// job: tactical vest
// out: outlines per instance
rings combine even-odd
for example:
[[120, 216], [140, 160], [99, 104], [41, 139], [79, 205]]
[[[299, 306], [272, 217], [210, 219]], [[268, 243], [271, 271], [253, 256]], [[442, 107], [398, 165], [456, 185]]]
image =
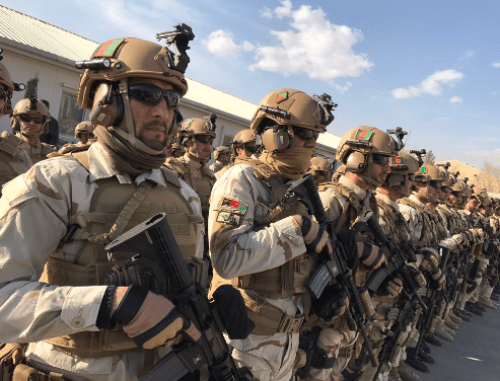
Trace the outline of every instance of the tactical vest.
[[461, 232], [461, 221], [459, 216], [452, 210], [447, 206], [445, 205], [439, 205], [438, 208], [443, 214], [445, 216], [449, 232], [451, 236], [458, 234]]
[[401, 213], [396, 213], [394, 209], [388, 204], [382, 201], [378, 202], [378, 207], [383, 210], [384, 214], [382, 218], [385, 220], [386, 224], [384, 228], [385, 233], [392, 238], [393, 242], [397, 245], [403, 240], [407, 240], [411, 237], [411, 233], [409, 228]]
[[36, 148], [33, 153], [33, 151], [32, 147], [28, 148], [22, 147], [29, 156], [33, 164], [35, 164], [40, 161], [47, 159], [47, 155], [55, 151], [50, 145], [43, 143], [41, 143], [41, 145], [40, 149]]
[[193, 188], [200, 198], [201, 205], [203, 214], [206, 219], [208, 216], [210, 195], [215, 181], [215, 178], [212, 172], [205, 164], [200, 169], [203, 177], [197, 178], [192, 178], [191, 173], [191, 169], [188, 161], [187, 161], [183, 157], [179, 158], [168, 158], [166, 162], [174, 168], [180, 178]]
[[418, 247], [422, 247], [430, 245], [437, 245], [438, 241], [437, 231], [434, 220], [428, 211], [421, 206], [410, 199], [406, 197], [398, 201], [398, 203], [403, 205], [407, 205], [413, 208], [419, 212], [422, 217], [423, 225], [420, 238], [413, 243]]
[[[136, 253], [130, 252], [113, 252], [113, 262], [110, 262], [104, 249], [105, 243], [98, 243], [84, 238], [110, 232], [112, 227], [125, 210], [131, 210], [125, 219], [123, 231], [128, 230], [158, 213], [166, 213], [167, 219], [182, 253], [188, 263], [192, 260], [196, 250], [196, 223], [201, 223], [201, 217], [194, 215], [188, 202], [181, 193], [181, 185], [175, 173], [164, 168], [162, 172], [168, 187], [159, 186], [151, 187], [140, 195], [141, 185], [131, 184], [120, 184], [116, 178], [97, 180], [98, 188], [92, 196], [89, 211], [78, 216], [85, 226], [75, 230], [69, 229], [72, 233], [70, 237], [66, 236], [63, 242], [70, 239], [81, 240], [85, 242], [70, 261], [70, 255], [64, 252], [64, 242], [60, 243], [58, 250], [47, 263], [39, 281], [60, 286], [83, 286], [108, 284], [106, 275], [111, 269], [123, 268]], [[63, 352], [79, 357], [94, 358], [139, 350], [136, 345], [119, 327], [112, 331], [104, 330], [97, 332], [82, 332], [53, 338], [46, 340]], [[72, 155], [88, 169], [88, 160], [86, 151]]]
[[0, 195], [1, 193], [1, 187], [7, 182], [11, 180], [19, 175], [16, 171], [12, 166], [12, 160], [15, 156], [16, 151], [21, 144], [22, 140], [15, 136], [11, 134], [7, 133], [3, 133], [0, 137]]

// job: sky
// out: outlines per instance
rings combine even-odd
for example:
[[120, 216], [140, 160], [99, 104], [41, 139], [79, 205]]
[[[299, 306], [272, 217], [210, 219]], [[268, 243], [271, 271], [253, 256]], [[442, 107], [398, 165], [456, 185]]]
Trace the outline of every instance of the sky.
[[256, 104], [269, 92], [283, 88], [296, 88], [310, 95], [327, 93], [338, 106], [328, 132], [340, 136], [360, 125], [373, 126], [385, 130], [400, 126], [409, 133], [406, 148], [432, 150], [438, 160], [459, 160], [480, 169], [485, 161], [500, 167], [500, 1], [426, 0], [401, 1], [271, 0], [266, 1], [172, 0], [91, 0], [53, 1], [2, 0], [2, 4], [95, 41], [104, 42], [112, 38], [132, 36], [155, 41], [156, 32], [172, 30], [174, 25], [184, 23], [191, 26], [196, 36], [188, 53], [191, 61], [185, 76]]

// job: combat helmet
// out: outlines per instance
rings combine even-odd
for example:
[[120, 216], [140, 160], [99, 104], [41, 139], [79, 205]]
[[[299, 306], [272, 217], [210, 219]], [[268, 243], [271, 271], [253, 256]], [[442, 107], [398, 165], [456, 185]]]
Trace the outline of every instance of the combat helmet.
[[[89, 60], [76, 63], [77, 68], [84, 69], [80, 77], [80, 83], [78, 93], [78, 103], [82, 108], [91, 110], [90, 119], [93, 124], [107, 127], [114, 126], [114, 131], [142, 152], [153, 155], [161, 154], [163, 150], [159, 151], [148, 146], [136, 138], [134, 124], [131, 116], [130, 101], [130, 79], [134, 78], [134, 83], [142, 78], [155, 79], [171, 84], [174, 88], [173, 92], [164, 93], [157, 95], [161, 99], [165, 98], [169, 107], [176, 111], [176, 116], [167, 134], [169, 139], [176, 131], [178, 112], [178, 99], [186, 94], [188, 88], [184, 73], [190, 60], [186, 53], [189, 48], [188, 44], [194, 37], [191, 28], [184, 24], [178, 24], [175, 31], [156, 34], [158, 39], [166, 38], [168, 45], [175, 44], [175, 54], [165, 46], [137, 38], [126, 37], [109, 40], [96, 49]], [[156, 99], [150, 102], [146, 99], [144, 103], [156, 104]]]
[[402, 151], [390, 158], [390, 163], [391, 173], [387, 176], [386, 181], [387, 186], [396, 190], [404, 196], [409, 196], [412, 190], [409, 185], [410, 185], [409, 181], [415, 181], [415, 172], [417, 172], [419, 168], [419, 164], [417, 158], [406, 152]]
[[214, 152], [214, 159], [217, 160], [219, 159], [219, 155], [224, 154], [228, 155], [228, 159], [231, 151], [229, 147], [227, 146], [220, 146], [216, 148]]
[[178, 140], [182, 145], [186, 147], [186, 142], [190, 141], [194, 143], [188, 151], [188, 155], [192, 155], [203, 161], [198, 152], [197, 145], [193, 142], [198, 141], [204, 144], [208, 144], [212, 145], [213, 141], [216, 137], [216, 124], [217, 114], [211, 114], [203, 119], [199, 118], [191, 118], [183, 120], [178, 136], [179, 136]]
[[42, 101], [39, 101], [35, 96], [30, 98], [24, 98], [17, 102], [13, 110], [13, 116], [11, 119], [11, 127], [13, 131], [24, 133], [21, 130], [21, 126], [20, 115], [28, 115], [32, 117], [43, 117], [42, 128], [38, 134], [47, 134], [49, 131], [48, 123], [50, 119], [50, 114], [48, 109]]
[[75, 127], [75, 131], [74, 134], [76, 138], [80, 139], [80, 135], [83, 133], [86, 133], [90, 135], [93, 134], [94, 126], [90, 121], [82, 121]]
[[291, 88], [274, 91], [265, 96], [260, 103], [252, 119], [250, 127], [257, 135], [261, 135], [262, 144], [266, 150], [278, 152], [286, 150], [290, 147], [294, 133], [294, 127], [305, 129], [317, 134], [325, 132], [327, 127], [334, 119], [332, 112], [337, 105], [333, 103], [330, 96], [324, 93], [320, 96], [314, 95], [312, 97], [301, 91]]
[[[24, 90], [24, 84], [20, 83], [19, 84], [12, 81], [10, 74], [5, 65], [1, 61], [0, 64], [0, 85], [2, 85], [7, 92], [5, 102], [3, 107], [0, 111], [0, 117], [5, 113], [12, 114], [11, 100], [13, 92], [16, 91]], [[3, 58], [2, 54], [4, 49], [0, 48], [0, 61], [4, 59]]]
[[[310, 167], [307, 173], [311, 173], [317, 181], [319, 176], [325, 177], [327, 183], [331, 179], [334, 165], [331, 161], [326, 158], [320, 156], [316, 156], [311, 158], [310, 163]], [[336, 160], [333, 161], [336, 162]]]
[[346, 165], [346, 171], [355, 173], [369, 183], [377, 187], [382, 185], [372, 178], [372, 166], [374, 159], [378, 159], [379, 156], [394, 157], [396, 154], [396, 142], [389, 134], [375, 127], [367, 126], [359, 126], [347, 132], [342, 138], [337, 150], [337, 160]]
[[240, 131], [235, 135], [231, 144], [231, 153], [234, 158], [238, 156], [236, 149], [241, 148], [248, 149], [252, 153], [256, 153], [256, 135], [254, 130], [250, 129], [245, 129]]
[[491, 201], [487, 191], [487, 189], [483, 188], [482, 189], [474, 190], [474, 191], [471, 197], [476, 199], [483, 207], [489, 207], [491, 203]]

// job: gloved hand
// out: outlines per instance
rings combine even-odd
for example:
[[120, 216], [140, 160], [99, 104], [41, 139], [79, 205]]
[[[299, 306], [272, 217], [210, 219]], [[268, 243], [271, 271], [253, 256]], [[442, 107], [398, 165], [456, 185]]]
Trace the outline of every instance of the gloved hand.
[[[133, 285], [128, 287], [113, 287], [108, 289], [114, 290], [109, 311], [110, 321], [112, 326], [117, 322], [123, 325], [123, 329], [139, 348], [148, 349], [152, 349], [161, 346], [170, 346], [180, 341], [181, 337], [177, 336], [183, 331], [187, 337], [195, 341], [199, 340], [201, 334], [192, 322], [185, 319], [174, 305], [166, 298], [160, 295], [155, 294], [140, 286]], [[101, 314], [102, 307], [99, 313]]]
[[380, 267], [384, 264], [387, 263], [387, 259], [383, 251], [377, 246], [364, 242], [358, 242], [358, 254], [360, 262], [369, 270], [374, 270]]
[[315, 221], [304, 216], [296, 215], [294, 217], [299, 224], [303, 238], [305, 244], [310, 254], [318, 254], [323, 252], [323, 250], [326, 250], [326, 254], [331, 255], [333, 252], [328, 233]]
[[435, 249], [430, 247], [424, 249], [424, 254], [425, 256], [420, 266], [420, 270], [429, 273], [433, 273], [436, 268], [438, 268], [439, 264], [439, 255]]
[[255, 324], [248, 318], [245, 304], [239, 291], [230, 285], [222, 285], [216, 289], [213, 295], [220, 316], [224, 324], [226, 331], [230, 339], [245, 339], [251, 332], [255, 328]]
[[333, 317], [341, 315], [345, 312], [345, 310], [349, 305], [349, 301], [346, 293], [338, 282], [337, 284], [327, 286], [321, 295], [319, 299], [312, 299], [311, 309], [319, 317], [327, 321], [331, 320]]
[[385, 290], [382, 290], [382, 295], [380, 296], [388, 296], [392, 298], [396, 297], [402, 292], [403, 288], [403, 282], [397, 275], [392, 277], [391, 278], [387, 283]]
[[432, 276], [434, 287], [439, 291], [441, 291], [445, 286], [446, 282], [446, 278], [444, 274], [439, 267], [433, 271]]

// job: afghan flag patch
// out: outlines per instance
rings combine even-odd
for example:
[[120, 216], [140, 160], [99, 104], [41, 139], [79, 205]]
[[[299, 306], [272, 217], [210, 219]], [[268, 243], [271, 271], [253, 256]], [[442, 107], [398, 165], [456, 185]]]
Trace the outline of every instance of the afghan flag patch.
[[288, 99], [288, 91], [284, 91], [286, 92], [278, 93], [277, 96], [276, 100], [278, 104], [279, 103]]
[[182, 124], [182, 129], [187, 129], [192, 124], [193, 120], [194, 119], [189, 119], [185, 120]]
[[396, 156], [395, 158], [394, 156], [394, 161], [395, 165], [404, 165], [405, 163], [405, 159], [401, 157]]
[[96, 53], [95, 52], [94, 56], [99, 57], [113, 57], [114, 53], [124, 40], [122, 39], [113, 39], [106, 42], [102, 45], [100, 47]]
[[371, 131], [365, 130], [358, 130], [356, 135], [356, 139], [360, 140], [369, 141], [373, 134]]
[[426, 172], [426, 167], [422, 166], [420, 169], [420, 174], [425, 174]]
[[479, 197], [482, 199], [485, 199], [487, 196], [486, 190], [485, 192], [484, 190], [479, 193]]
[[242, 217], [239, 215], [227, 212], [219, 212], [218, 216], [217, 217], [217, 222], [223, 223], [235, 226], [240, 226]]
[[228, 198], [224, 198], [221, 205], [221, 209], [227, 211], [243, 215], [246, 214], [246, 213], [248, 209], [248, 205], [239, 201], [230, 199]]

